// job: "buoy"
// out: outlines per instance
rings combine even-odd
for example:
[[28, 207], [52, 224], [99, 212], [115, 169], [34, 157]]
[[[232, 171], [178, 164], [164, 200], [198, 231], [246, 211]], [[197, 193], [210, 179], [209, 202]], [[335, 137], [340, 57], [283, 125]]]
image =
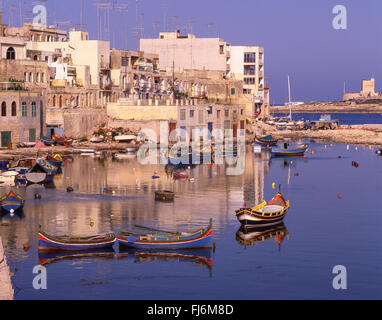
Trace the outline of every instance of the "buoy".
[[347, 145], [347, 150], [349, 150], [349, 145]]
[[14, 209], [10, 209], [10, 216], [13, 217], [14, 215]]
[[67, 192], [73, 192], [74, 191], [72, 187], [67, 187]]
[[113, 196], [115, 193], [114, 189], [112, 192]]
[[275, 189], [275, 182], [273, 182], [272, 185], [272, 189]]
[[24, 251], [28, 251], [30, 247], [29, 243], [27, 242], [23, 244], [23, 247]]
[[342, 199], [342, 195], [340, 193], [338, 196], [339, 199]]
[[299, 173], [295, 173], [294, 176], [299, 176]]
[[353, 161], [352, 162], [352, 166], [356, 167], [357, 169], [359, 166], [359, 164], [357, 162]]
[[194, 182], [194, 178], [190, 178], [189, 180], [190, 182]]
[[342, 156], [338, 156], [338, 158], [342, 158]]
[[314, 156], [314, 151], [313, 150], [310, 152], [312, 156], [313, 154]]

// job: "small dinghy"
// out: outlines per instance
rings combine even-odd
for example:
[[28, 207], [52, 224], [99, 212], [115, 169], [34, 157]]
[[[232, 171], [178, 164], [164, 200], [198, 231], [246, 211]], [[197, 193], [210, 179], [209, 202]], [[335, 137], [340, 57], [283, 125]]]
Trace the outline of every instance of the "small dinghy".
[[206, 228], [199, 229], [190, 233], [165, 231], [146, 227], [135, 226], [142, 229], [146, 229], [147, 231], [124, 230], [119, 234], [117, 238], [120, 245], [131, 248], [146, 249], [180, 249], [203, 248], [213, 248], [213, 241], [212, 237], [213, 233], [212, 224], [212, 218], [209, 224]]
[[13, 213], [22, 210], [25, 203], [25, 199], [16, 193], [12, 191], [11, 191], [6, 195], [5, 195], [1, 198], [0, 199], [0, 205], [1, 209], [7, 212]]
[[281, 222], [284, 218], [289, 208], [289, 200], [287, 201], [284, 200], [279, 187], [279, 191], [273, 199], [268, 202], [264, 201], [260, 204], [252, 208], [241, 208], [235, 211], [237, 218], [242, 225], [263, 225], [263, 226], [275, 224]]
[[84, 237], [58, 236], [50, 235], [44, 232], [40, 231], [38, 236], [39, 240], [38, 250], [41, 251], [71, 250], [91, 250], [105, 248], [113, 246], [116, 241], [116, 235], [113, 233], [109, 233], [100, 235], [96, 235]]

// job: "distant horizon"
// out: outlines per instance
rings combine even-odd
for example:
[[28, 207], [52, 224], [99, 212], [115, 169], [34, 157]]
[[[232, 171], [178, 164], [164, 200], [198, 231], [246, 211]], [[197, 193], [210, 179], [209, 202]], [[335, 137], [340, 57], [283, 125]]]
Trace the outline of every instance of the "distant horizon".
[[[233, 45], [263, 46], [265, 53], [265, 81], [270, 85], [270, 104], [275, 105], [283, 105], [287, 100], [287, 77], [290, 76], [291, 86], [291, 100], [307, 102], [316, 101], [341, 101], [345, 83], [347, 92], [360, 92], [362, 80], [374, 77], [376, 81], [376, 92], [382, 91], [379, 79], [382, 79], [382, 71], [378, 61], [382, 53], [381, 33], [382, 27], [378, 12], [382, 12], [382, 2], [378, 0], [369, 0], [362, 2], [355, 0], [342, 0], [340, 4], [346, 8], [347, 18], [347, 27], [344, 31], [333, 28], [333, 21], [337, 15], [333, 13], [333, 8], [340, 3], [332, 0], [323, 0], [316, 2], [309, 2], [298, 0], [269, 0], [243, 0], [236, 2], [211, 0], [207, 1], [163, 0], [109, 0], [108, 15], [104, 12], [98, 15], [95, 0], [69, 0], [62, 2], [55, 0], [47, 0], [48, 18], [48, 25], [58, 24], [58, 28], [67, 30], [71, 27], [84, 28], [88, 30], [90, 39], [110, 40], [110, 48], [133, 50], [137, 50], [137, 32], [144, 38], [158, 38], [159, 32], [180, 30], [182, 34], [192, 33], [197, 37], [219, 37]], [[3, 23], [12, 26], [19, 26], [24, 22], [31, 22], [32, 12], [32, 4], [13, 0], [2, 0]], [[97, 20], [101, 22], [101, 27], [97, 27]], [[8, 8], [16, 6], [13, 12]]]

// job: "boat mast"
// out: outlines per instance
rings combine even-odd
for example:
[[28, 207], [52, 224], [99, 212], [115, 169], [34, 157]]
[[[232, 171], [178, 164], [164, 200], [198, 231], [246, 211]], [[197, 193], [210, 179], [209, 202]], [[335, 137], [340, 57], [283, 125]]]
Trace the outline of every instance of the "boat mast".
[[291, 105], [291, 101], [290, 86], [290, 78], [288, 74], [288, 88], [289, 104], [289, 110], [290, 112], [289, 117], [291, 121], [292, 119]]

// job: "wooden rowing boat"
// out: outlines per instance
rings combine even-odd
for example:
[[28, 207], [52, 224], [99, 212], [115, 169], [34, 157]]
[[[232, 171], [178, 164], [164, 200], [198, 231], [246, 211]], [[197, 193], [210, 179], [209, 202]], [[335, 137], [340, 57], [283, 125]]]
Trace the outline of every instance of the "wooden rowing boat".
[[284, 143], [284, 148], [272, 148], [271, 151], [271, 156], [303, 156], [307, 149], [308, 149], [308, 145], [307, 144], [301, 145], [303, 146], [298, 146], [295, 148], [290, 148], [288, 143]]
[[104, 248], [111, 247], [116, 241], [116, 235], [113, 233], [109, 233], [100, 235], [88, 236], [84, 237], [60, 236], [56, 236], [50, 235], [44, 232], [40, 231], [38, 235], [39, 239], [39, 243], [38, 248], [41, 251], [71, 250], [91, 250]]
[[278, 192], [273, 199], [268, 202], [264, 201], [260, 204], [251, 208], [241, 208], [235, 211], [237, 218], [242, 225], [263, 225], [263, 226], [275, 224], [281, 222], [284, 218], [289, 208], [289, 200], [287, 201], [284, 199], [279, 188]]
[[199, 229], [190, 233], [183, 233], [163, 231], [155, 231], [155, 229], [151, 229], [152, 231], [141, 232], [132, 230], [126, 230], [121, 232], [117, 237], [119, 244], [123, 247], [142, 249], [179, 249], [202, 248], [212, 248], [213, 244], [212, 234], [213, 236], [212, 222], [211, 218], [209, 225], [205, 228]]

